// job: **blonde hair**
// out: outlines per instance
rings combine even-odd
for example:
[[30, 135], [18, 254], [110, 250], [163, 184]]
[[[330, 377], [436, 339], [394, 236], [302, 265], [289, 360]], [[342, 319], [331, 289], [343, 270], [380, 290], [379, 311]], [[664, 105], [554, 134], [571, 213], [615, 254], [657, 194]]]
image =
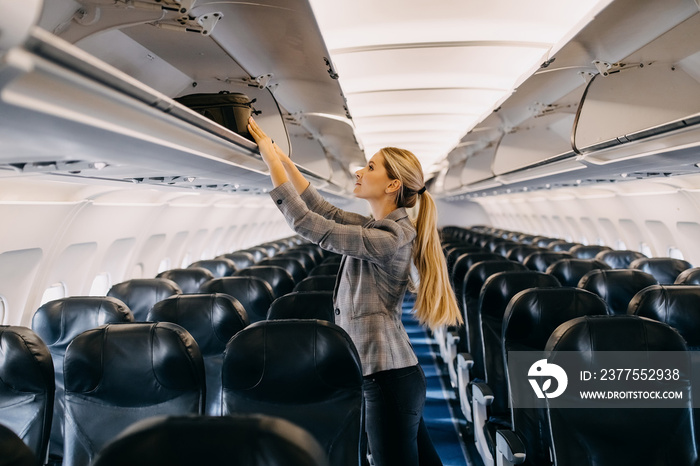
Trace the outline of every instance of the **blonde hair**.
[[414, 222], [417, 233], [413, 248], [413, 261], [419, 273], [420, 278], [414, 310], [420, 323], [434, 329], [446, 325], [455, 325], [463, 321], [449, 280], [445, 258], [442, 249], [437, 228], [437, 209], [431, 195], [425, 189], [423, 171], [420, 162], [412, 152], [394, 147], [387, 147], [380, 150], [383, 156], [385, 168], [390, 179], [398, 179], [402, 186], [397, 192], [396, 203], [398, 207], [414, 208], [420, 196], [418, 215]]

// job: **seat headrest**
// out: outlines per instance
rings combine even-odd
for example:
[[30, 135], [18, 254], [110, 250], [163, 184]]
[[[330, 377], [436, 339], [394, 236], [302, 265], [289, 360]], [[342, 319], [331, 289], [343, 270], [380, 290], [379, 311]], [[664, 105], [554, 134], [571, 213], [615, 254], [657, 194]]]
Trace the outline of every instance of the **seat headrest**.
[[696, 267], [685, 270], [679, 274], [674, 283], [675, 284], [698, 285], [700, 284], [700, 267]]
[[569, 286], [576, 287], [583, 276], [592, 270], [601, 269], [605, 270], [610, 268], [610, 266], [600, 261], [593, 259], [574, 259], [562, 259], [553, 263], [546, 269], [546, 273], [550, 274], [556, 277], [563, 286]]
[[520, 245], [509, 249], [505, 257], [510, 260], [514, 260], [522, 263], [525, 259], [525, 258], [531, 254], [542, 251], [542, 248], [536, 246], [526, 245]]
[[282, 267], [291, 274], [295, 282], [301, 281], [302, 279], [306, 277], [306, 270], [303, 264], [299, 259], [290, 257], [282, 257], [276, 256], [271, 258], [264, 259], [257, 265], [270, 265]]
[[306, 278], [294, 286], [293, 291], [311, 291], [334, 290], [337, 278], [337, 275], [317, 275]]
[[0, 424], [0, 451], [2, 455], [0, 458], [0, 466], [35, 466], [37, 463], [34, 453], [32, 451], [16, 433], [4, 425]]
[[127, 305], [132, 312], [135, 321], [145, 321], [148, 312], [155, 303], [170, 296], [183, 293], [176, 283], [170, 280], [162, 278], [153, 278], [151, 279], [133, 279], [113, 285], [108, 292], [106, 296], [111, 296], [121, 300]]
[[344, 330], [332, 323], [319, 320], [278, 320], [258, 322], [241, 331], [229, 341], [224, 358], [222, 380], [224, 390], [233, 390], [248, 399], [273, 403], [316, 403], [337, 395], [339, 390], [357, 390], [362, 384], [361, 362], [353, 342]]
[[631, 269], [602, 270], [598, 269], [589, 272], [580, 279], [578, 287], [593, 292], [602, 298], [608, 305], [608, 309], [611, 314], [626, 314], [629, 303], [636, 293], [649, 286], [657, 284], [656, 279], [651, 275], [639, 270]]
[[637, 259], [630, 263], [630, 268], [641, 270], [654, 276], [660, 284], [673, 284], [677, 278], [682, 272], [691, 268], [692, 266], [688, 261], [667, 257], [645, 258]]
[[133, 316], [129, 308], [119, 299], [112, 297], [69, 297], [48, 302], [41, 306], [34, 315], [32, 321], [32, 328], [47, 345], [53, 350], [61, 348], [65, 349], [72, 340], [82, 332], [108, 323], [119, 322], [133, 322]]
[[531, 254], [524, 259], [523, 263], [528, 269], [543, 272], [545, 272], [550, 265], [562, 259], [573, 258], [571, 254], [561, 251], [560, 252], [554, 251], [539, 251]]
[[554, 351], [578, 352], [581, 358], [597, 357], [595, 352], [614, 351], [618, 352], [633, 351], [688, 351], [684, 340], [677, 331], [663, 323], [637, 316], [623, 315], [616, 316], [585, 316], [570, 320], [559, 326], [551, 335], [545, 347], [545, 351], [549, 352]]
[[561, 324], [569, 320], [586, 315], [607, 315], [607, 307], [604, 301], [598, 296], [588, 291], [571, 287], [561, 287], [559, 288], [536, 288], [524, 290], [515, 295], [508, 304], [504, 317], [503, 336], [504, 340], [510, 344], [530, 348], [534, 351], [539, 351], [543, 350], [552, 332]]
[[211, 294], [177, 295], [158, 302], [151, 310], [148, 315], [148, 321], [162, 321], [174, 323], [186, 329], [196, 341], [203, 356], [220, 355], [224, 352], [227, 342], [237, 333], [249, 324], [248, 316], [242, 304], [230, 295], [219, 293]]
[[219, 278], [232, 275], [238, 268], [234, 262], [225, 258], [217, 258], [219, 259], [202, 260], [194, 262], [188, 266], [193, 268], [200, 267], [209, 270], [215, 278]]
[[275, 298], [292, 291], [294, 284], [294, 280], [289, 272], [282, 267], [270, 265], [255, 265], [235, 272], [233, 276], [254, 277], [261, 278], [269, 284], [273, 292], [273, 297]]
[[153, 417], [133, 424], [100, 451], [94, 461], [93, 466], [119, 466], [127, 464], [133, 466], [188, 466], [196, 464], [238, 464], [252, 466], [328, 466], [327, 455], [314, 437], [304, 429], [284, 419], [258, 414], [254, 415], [200, 416], [163, 416]]
[[700, 348], [700, 285], [652, 285], [637, 293], [630, 302], [627, 313], [663, 322], [678, 330], [689, 346], [694, 349]]
[[183, 327], [167, 322], [153, 323], [139, 323], [109, 324], [87, 331], [76, 337], [68, 347], [64, 362], [65, 387], [66, 393], [91, 394], [123, 406], [142, 406], [154, 404], [180, 396], [183, 390], [199, 390], [204, 386], [204, 366], [200, 351], [193, 337]]
[[54, 394], [55, 384], [53, 362], [48, 348], [35, 332], [26, 327], [14, 326], [0, 326], [0, 383], [0, 392], [4, 391], [3, 385], [13, 392], [25, 392], [41, 394]]
[[[216, 257], [219, 258], [223, 258], [231, 260], [235, 265], [238, 270], [254, 265], [256, 262], [256, 255], [249, 251], [236, 251], [238, 252], [229, 253]], [[260, 258], [262, 259], [263, 252], [259, 252]]]
[[582, 259], [593, 259], [599, 253], [603, 251], [608, 251], [613, 249], [607, 246], [593, 245], [578, 245], [572, 247], [569, 251], [575, 258]]
[[176, 283], [180, 288], [183, 293], [198, 293], [201, 284], [216, 277], [207, 269], [202, 267], [201, 267], [191, 267], [184, 269], [172, 269], [162, 272], [155, 277], [168, 279]]
[[270, 306], [267, 316], [267, 320], [284, 319], [314, 319], [323, 320], [334, 323], [335, 317], [333, 303], [333, 295], [332, 291], [309, 291], [305, 292], [292, 292], [278, 298]]
[[528, 270], [515, 270], [511, 271], [498, 272], [492, 275], [485, 281], [480, 296], [479, 313], [483, 316], [488, 316], [502, 319], [509, 301], [519, 292], [530, 288], [559, 287], [560, 285], [556, 278], [545, 273]]
[[478, 262], [490, 260], [507, 260], [502, 255], [489, 252], [473, 252], [471, 253], [465, 253], [458, 256], [453, 267], [452, 274], [452, 279], [456, 289], [460, 289], [465, 276], [471, 267]]
[[504, 271], [526, 271], [527, 269], [524, 265], [516, 261], [504, 260], [486, 260], [474, 264], [469, 270], [464, 278], [463, 287], [464, 293], [466, 297], [478, 298], [482, 287], [486, 280], [493, 274]]
[[639, 259], [646, 258], [646, 256], [640, 252], [629, 250], [606, 250], [598, 253], [594, 258], [606, 263], [613, 269], [621, 269], [628, 268], [633, 261]]
[[204, 283], [200, 288], [200, 292], [205, 293], [223, 293], [232, 296], [242, 304], [248, 316], [250, 322], [256, 322], [265, 319], [270, 305], [273, 300], [273, 292], [270, 284], [261, 278], [250, 276], [234, 276], [214, 279]]

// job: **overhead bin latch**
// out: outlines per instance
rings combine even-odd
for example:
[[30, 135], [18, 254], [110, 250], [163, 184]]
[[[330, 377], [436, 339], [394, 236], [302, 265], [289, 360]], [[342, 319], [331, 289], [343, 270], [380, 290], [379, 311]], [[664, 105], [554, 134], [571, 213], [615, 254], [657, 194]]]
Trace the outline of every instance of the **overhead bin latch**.
[[[197, 0], [165, 0], [162, 4], [162, 9], [176, 11], [183, 15], [188, 13], [193, 7], [196, 1]], [[160, 1], [162, 0], [155, 0]]]
[[224, 79], [216, 78], [220, 80], [230, 84], [243, 84], [250, 87], [255, 87], [262, 90], [270, 87], [270, 81], [274, 75], [269, 73], [255, 77], [239, 78], [232, 78], [228, 77]]
[[632, 64], [616, 62], [618, 63], [611, 63], [598, 60], [594, 60], [593, 63], [594, 65], [602, 76], [606, 77], [612, 74], [618, 73], [625, 70], [639, 68], [641, 68], [645, 65], [642, 63], [638, 63]]

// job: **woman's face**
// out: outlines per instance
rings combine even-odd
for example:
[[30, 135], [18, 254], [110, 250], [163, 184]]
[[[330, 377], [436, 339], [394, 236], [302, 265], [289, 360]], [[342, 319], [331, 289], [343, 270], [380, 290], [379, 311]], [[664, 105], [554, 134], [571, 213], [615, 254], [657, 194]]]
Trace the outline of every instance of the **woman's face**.
[[388, 175], [384, 165], [384, 158], [381, 152], [377, 152], [368, 162], [366, 166], [356, 172], [356, 183], [353, 191], [356, 197], [363, 199], [370, 199], [383, 197], [393, 185], [398, 183], [398, 180], [391, 180]]

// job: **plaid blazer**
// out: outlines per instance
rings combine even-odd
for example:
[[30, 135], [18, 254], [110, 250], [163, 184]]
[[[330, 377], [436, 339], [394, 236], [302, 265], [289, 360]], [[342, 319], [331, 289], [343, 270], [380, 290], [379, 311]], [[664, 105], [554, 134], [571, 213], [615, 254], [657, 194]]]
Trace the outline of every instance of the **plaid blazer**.
[[381, 371], [417, 365], [418, 361], [401, 322], [401, 305], [408, 283], [412, 258], [411, 254], [416, 232], [405, 208], [398, 208], [380, 220], [341, 210], [329, 203], [311, 185], [299, 196], [291, 183], [286, 182], [269, 193], [290, 226], [297, 234], [327, 250], [343, 255], [333, 297], [337, 323], [350, 335], [360, 355], [365, 376]]

